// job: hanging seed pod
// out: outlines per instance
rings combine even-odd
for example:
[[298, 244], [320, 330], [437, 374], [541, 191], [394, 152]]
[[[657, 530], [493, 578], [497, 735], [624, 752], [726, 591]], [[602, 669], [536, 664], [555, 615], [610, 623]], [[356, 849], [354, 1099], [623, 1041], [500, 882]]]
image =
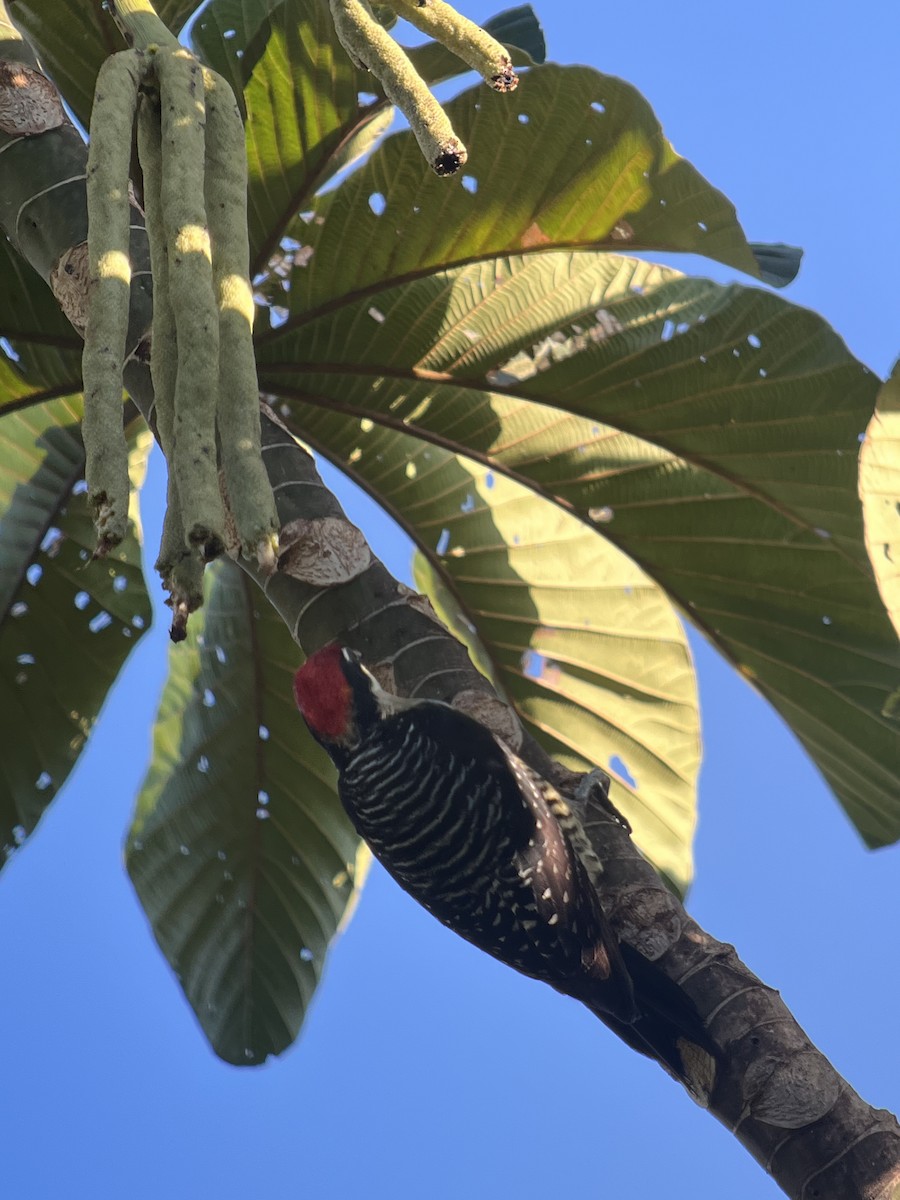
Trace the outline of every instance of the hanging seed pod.
[[273, 493], [261, 458], [259, 393], [252, 333], [254, 303], [249, 274], [249, 244], [247, 220], [247, 176], [243, 126], [230, 87], [216, 74], [205, 70], [206, 108], [206, 199], [213, 256], [213, 276], [219, 323], [219, 392], [217, 416], [222, 465], [231, 513], [244, 556], [257, 559], [261, 567], [274, 571], [279, 523]]
[[370, 71], [380, 82], [387, 96], [405, 115], [424, 155], [437, 175], [453, 174], [467, 161], [467, 151], [456, 135], [443, 109], [415, 70], [406, 54], [375, 19], [364, 0], [329, 0], [336, 33], [352, 61]]
[[123, 372], [128, 322], [131, 270], [129, 254], [130, 220], [129, 175], [133, 127], [138, 88], [144, 71], [145, 55], [133, 49], [108, 58], [99, 72], [95, 91], [87, 169], [88, 244], [90, 291], [82, 364], [85, 397], [83, 431], [86, 459], [85, 472], [98, 540], [95, 555], [101, 558], [124, 539], [127, 529], [130, 488], [127, 445], [123, 429]]
[[188, 544], [199, 547], [206, 561], [216, 557], [223, 551], [224, 513], [219, 489], [215, 430], [219, 352], [218, 320], [213, 289], [210, 241], [204, 200], [205, 102], [201, 67], [189, 52], [181, 48], [156, 54], [156, 67], [161, 96], [162, 206], [168, 252], [168, 290], [177, 330], [177, 370], [175, 392], [173, 466]]
[[393, 0], [393, 6], [398, 14], [417, 28], [441, 43], [476, 71], [498, 92], [509, 92], [517, 88], [518, 78], [505, 47], [482, 28], [459, 13], [443, 0]]

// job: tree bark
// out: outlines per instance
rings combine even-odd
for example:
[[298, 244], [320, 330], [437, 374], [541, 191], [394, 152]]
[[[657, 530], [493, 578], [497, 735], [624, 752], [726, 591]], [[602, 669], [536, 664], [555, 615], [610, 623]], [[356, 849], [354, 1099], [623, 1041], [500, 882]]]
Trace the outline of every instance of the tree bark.
[[[900, 1195], [900, 1127], [894, 1115], [868, 1106], [812, 1044], [775, 991], [750, 973], [731, 946], [717, 941], [695, 924], [602, 804], [588, 802], [581, 815], [605, 871], [598, 890], [618, 937], [639, 952], [670, 987], [677, 987], [706, 1030], [715, 1055], [687, 1046], [691, 1094], [732, 1132], [789, 1196], [804, 1200], [897, 1200]], [[395, 580], [375, 557], [319, 477], [312, 460], [272, 410], [263, 405], [263, 454], [285, 528], [280, 570], [267, 580], [256, 578], [305, 653], [335, 638], [357, 649], [387, 685], [400, 694], [439, 699], [468, 709], [502, 734], [533, 767], [571, 796], [579, 778], [548, 757], [469, 662], [467, 652], [436, 619], [429, 601]], [[47, 281], [79, 333], [86, 296], [84, 170], [87, 152], [81, 136], [63, 114], [53, 85], [36, 70], [34, 55], [13, 28], [0, 2], [0, 225], [17, 251]], [[149, 424], [153, 426], [153, 399], [145, 344], [153, 303], [144, 279], [133, 287], [130, 327], [133, 356], [125, 373], [128, 390]]]

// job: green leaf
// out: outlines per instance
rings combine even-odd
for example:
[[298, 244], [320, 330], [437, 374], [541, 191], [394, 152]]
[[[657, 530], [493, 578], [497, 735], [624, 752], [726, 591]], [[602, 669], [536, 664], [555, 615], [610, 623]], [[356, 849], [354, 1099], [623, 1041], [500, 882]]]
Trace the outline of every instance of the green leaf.
[[603, 767], [613, 778], [611, 798], [632, 824], [638, 844], [655, 866], [683, 893], [690, 882], [700, 748], [697, 686], [684, 630], [665, 594], [623, 553], [560, 508], [525, 487], [466, 460], [395, 434], [382, 467], [397, 481], [388, 497], [428, 552], [417, 556], [416, 584], [430, 595], [440, 616], [451, 626], [472, 625], [477, 658], [490, 662], [491, 673], [546, 751], [575, 771]]
[[882, 387], [878, 397], [876, 410], [868, 425], [860, 457], [860, 475], [859, 484], [865, 519], [865, 541], [882, 599], [896, 631], [900, 634], [900, 361], [894, 367], [891, 377]]
[[[202, 11], [191, 29], [191, 48], [206, 64], [221, 74], [228, 80], [240, 102], [243, 103], [243, 90], [245, 82], [265, 45], [265, 39], [259, 39], [259, 48], [257, 54], [248, 54], [248, 47], [265, 22], [270, 13], [283, 4], [285, 0], [213, 0]], [[305, 9], [317, 6], [318, 0], [306, 0]]]
[[189, 18], [199, 6], [201, 0], [154, 0], [154, 7], [158, 15], [173, 33], [178, 34]]
[[900, 835], [900, 799], [896, 787], [896, 732], [882, 711], [896, 685], [897, 644], [871, 577], [856, 486], [858, 437], [873, 409], [878, 383], [820, 318], [762, 290], [728, 287], [616, 256], [584, 252], [500, 259], [431, 274], [348, 299], [285, 326], [260, 343], [261, 385], [289, 405], [294, 430], [362, 479], [373, 493], [406, 519], [405, 477], [391, 445], [398, 431], [420, 437], [436, 449], [463, 453], [571, 511], [636, 561], [786, 718], [824, 774], [869, 845], [885, 844]]
[[141, 792], [127, 847], [128, 870], [160, 944], [216, 1053], [233, 1064], [252, 1065], [284, 1050], [297, 1035], [322, 972], [327, 950], [361, 883], [359, 842], [337, 799], [331, 762], [309, 735], [292, 702], [292, 675], [301, 657], [284, 624], [253, 584], [231, 563], [208, 570], [205, 607], [191, 618], [188, 642], [170, 651], [170, 671], [155, 728], [153, 762]]
[[[4, 715], [4, 769], [0, 792], [0, 837], [7, 853], [31, 832], [73, 768], [110, 689], [142, 631], [149, 626], [151, 614], [140, 565], [139, 529], [133, 524], [127, 540], [104, 561], [90, 562], [95, 540], [83, 485], [84, 453], [80, 440], [80, 397], [43, 404], [28, 411], [4, 416], [0, 423], [0, 708]], [[132, 482], [139, 484], [152, 439], [146, 433], [137, 440], [132, 456]]]
[[655, 249], [700, 253], [754, 275], [760, 268], [737, 222], [733, 206], [670, 147], [646, 101], [630, 85], [589, 68], [546, 65], [527, 72], [514, 94], [501, 96], [481, 87], [467, 92], [446, 106], [449, 115], [471, 153], [464, 175], [440, 180], [427, 168], [411, 133], [390, 137], [358, 172], [316, 202], [315, 220], [304, 237], [313, 258], [293, 272], [290, 305], [296, 317], [353, 292], [384, 287], [415, 274], [504, 253], [544, 253], [555, 248]]
[[316, 0], [286, 0], [271, 15], [257, 36], [262, 50], [246, 85], [249, 225], [252, 264], [257, 272], [277, 247], [280, 238], [302, 207], [311, 205], [314, 192], [348, 161], [347, 144], [352, 139], [354, 157], [364, 152], [380, 135], [390, 118], [390, 113], [375, 105], [363, 111], [358, 102], [358, 73], [337, 41], [327, 5]]

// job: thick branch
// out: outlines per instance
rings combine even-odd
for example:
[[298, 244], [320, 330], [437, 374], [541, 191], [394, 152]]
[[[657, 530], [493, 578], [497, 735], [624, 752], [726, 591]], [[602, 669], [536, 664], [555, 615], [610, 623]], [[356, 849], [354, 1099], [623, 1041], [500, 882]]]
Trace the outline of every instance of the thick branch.
[[[704, 1083], [704, 1064], [698, 1063], [695, 1089], [711, 1112], [730, 1129], [790, 1196], [810, 1200], [886, 1200], [900, 1193], [900, 1128], [892, 1114], [869, 1107], [809, 1041], [775, 991], [763, 984], [740, 962], [734, 950], [702, 931], [663, 885], [622, 828], [600, 807], [584, 814], [587, 831], [606, 868], [601, 897], [620, 938], [644, 955], [650, 967], [678, 986], [705, 1025], [718, 1053], [715, 1074]], [[389, 575], [322, 483], [311, 460], [272, 412], [263, 410], [264, 459], [288, 536], [280, 571], [264, 583], [266, 593], [307, 653], [335, 637], [359, 650], [402, 694], [432, 697], [473, 707], [473, 696], [483, 702], [483, 715], [503, 724], [523, 757], [542, 773], [570, 791], [575, 777], [553, 762], [518, 727], [471, 664], [464, 648], [437, 623], [428, 603]], [[51, 285], [75, 323], [83, 305], [83, 280], [65, 268], [76, 260], [85, 237], [84, 206], [71, 189], [83, 189], [83, 180], [73, 179], [72, 160], [87, 157], [74, 128], [65, 124], [24, 136], [0, 131], [0, 222], [16, 248]], [[152, 389], [141, 346], [151, 318], [148, 291], [136, 286], [132, 296], [129, 391], [152, 426]], [[27, 209], [29, 179], [45, 180], [58, 162], [59, 181], [52, 221], [48, 209], [37, 209], [25, 235], [16, 215]], [[15, 104], [28, 106], [28, 73], [8, 69], [0, 71], [0, 113], [4, 105], [3, 89], [16, 89]]]

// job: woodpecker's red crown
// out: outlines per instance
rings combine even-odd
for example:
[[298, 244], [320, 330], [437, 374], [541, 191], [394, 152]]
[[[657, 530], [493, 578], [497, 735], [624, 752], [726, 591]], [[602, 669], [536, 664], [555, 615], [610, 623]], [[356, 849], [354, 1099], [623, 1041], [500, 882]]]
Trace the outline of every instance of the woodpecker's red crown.
[[346, 736], [352, 723], [353, 693], [345, 672], [346, 660], [345, 653], [337, 643], [331, 643], [311, 656], [297, 671], [294, 678], [294, 694], [298, 708], [313, 733], [320, 738], [331, 741], [340, 741]]

